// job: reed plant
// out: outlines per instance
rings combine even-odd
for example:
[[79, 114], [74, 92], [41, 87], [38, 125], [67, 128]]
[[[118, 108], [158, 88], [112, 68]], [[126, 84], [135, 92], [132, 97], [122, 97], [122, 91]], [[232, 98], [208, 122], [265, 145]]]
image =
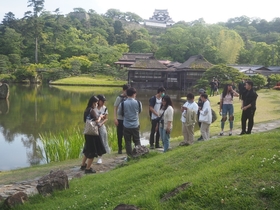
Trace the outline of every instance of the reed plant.
[[82, 149], [84, 144], [84, 137], [80, 129], [76, 128], [75, 130], [69, 131], [70, 130], [62, 131], [57, 134], [50, 133], [40, 134], [40, 138], [42, 143], [42, 147], [38, 147], [41, 152], [41, 153], [45, 158], [47, 163], [66, 160], [71, 159], [79, 158]]
[[[72, 131], [66, 130], [56, 134], [49, 132], [50, 133], [39, 134], [43, 146], [39, 146], [39, 150], [41, 154], [46, 160], [47, 163], [67, 160], [72, 159], [79, 158], [84, 144], [84, 136], [79, 128], [77, 128]], [[117, 134], [116, 127], [114, 126], [112, 127], [107, 127], [108, 137], [108, 143], [113, 152], [118, 149], [117, 141]]]

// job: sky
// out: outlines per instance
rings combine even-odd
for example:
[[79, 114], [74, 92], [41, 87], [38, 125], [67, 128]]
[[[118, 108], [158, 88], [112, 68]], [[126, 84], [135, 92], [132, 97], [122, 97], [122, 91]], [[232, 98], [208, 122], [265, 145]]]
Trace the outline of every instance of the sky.
[[[82, 8], [86, 10], [93, 9], [99, 14], [104, 14], [109, 9], [118, 9], [122, 12], [131, 12], [135, 13], [144, 19], [148, 19], [152, 16], [155, 9], [168, 9], [169, 15], [175, 22], [182, 21], [189, 22], [203, 18], [205, 22], [211, 24], [219, 22], [227, 22], [229, 18], [239, 17], [244, 15], [251, 18], [258, 18], [270, 21], [277, 17], [280, 17], [278, 0], [268, 0], [264, 1], [248, 0], [237, 0], [233, 1], [225, 0], [200, 0], [196, 1], [176, 0], [100, 0], [45, 0], [44, 7], [46, 11], [53, 11], [59, 7], [61, 14], [66, 14], [73, 11], [73, 8]], [[26, 11], [32, 10], [32, 7], [27, 8], [28, 0], [0, 0], [0, 21], [1, 23], [6, 13], [10, 12], [14, 13], [16, 18], [22, 18]]]

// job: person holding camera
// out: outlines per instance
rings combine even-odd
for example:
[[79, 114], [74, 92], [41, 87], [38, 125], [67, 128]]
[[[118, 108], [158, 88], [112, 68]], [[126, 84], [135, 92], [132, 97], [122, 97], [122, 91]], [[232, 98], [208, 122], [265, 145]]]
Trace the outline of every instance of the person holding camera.
[[184, 137], [184, 141], [180, 143], [180, 146], [187, 146], [193, 144], [194, 140], [194, 128], [197, 116], [198, 109], [198, 105], [194, 100], [194, 94], [190, 93], [188, 93], [187, 96], [187, 100], [181, 108], [182, 116], [181, 115], [182, 128], [182, 132]]

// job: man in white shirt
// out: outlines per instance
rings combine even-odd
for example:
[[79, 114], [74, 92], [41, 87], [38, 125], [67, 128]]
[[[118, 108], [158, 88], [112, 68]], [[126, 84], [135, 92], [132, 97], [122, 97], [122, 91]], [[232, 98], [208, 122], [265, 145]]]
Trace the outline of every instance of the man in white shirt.
[[[156, 130], [156, 128], [158, 123], [157, 118], [160, 117], [159, 112], [162, 102], [162, 98], [165, 94], [165, 90], [166, 91], [164, 87], [160, 87], [157, 91], [157, 94], [153, 96], [149, 99], [149, 110], [151, 122], [152, 126], [150, 134], [150, 139], [149, 141], [150, 145], [150, 149], [154, 149], [154, 142], [156, 148], [160, 148], [159, 141], [159, 130]], [[156, 132], [156, 141], [154, 140], [154, 136]]]
[[194, 140], [194, 128], [197, 116], [198, 109], [198, 105], [195, 101], [194, 103], [194, 96], [192, 93], [188, 93], [190, 94], [187, 94], [187, 100], [183, 106], [181, 108], [182, 114], [181, 118], [182, 124], [182, 132], [184, 137], [184, 141], [180, 143], [180, 146], [187, 146], [193, 144]]

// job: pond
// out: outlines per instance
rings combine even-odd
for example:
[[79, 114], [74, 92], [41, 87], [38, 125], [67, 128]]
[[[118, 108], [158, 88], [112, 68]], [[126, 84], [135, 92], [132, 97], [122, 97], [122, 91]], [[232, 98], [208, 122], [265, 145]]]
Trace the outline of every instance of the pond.
[[[107, 100], [105, 105], [107, 106], [109, 113], [109, 120], [107, 125], [113, 127], [113, 106], [115, 99], [121, 92], [121, 88], [95, 87], [79, 87], [36, 85], [20, 85], [10, 84], [10, 95], [8, 100], [0, 100], [0, 171], [8, 170], [26, 167], [33, 165], [47, 163], [38, 153], [38, 148], [41, 144], [39, 135], [50, 132], [54, 134], [66, 130], [77, 128], [83, 129], [84, 125], [83, 120], [83, 112], [91, 95], [104, 94]], [[156, 90], [137, 90], [137, 99], [141, 101], [143, 105], [143, 110], [140, 116], [140, 129], [142, 142], [147, 143], [149, 136], [151, 125], [149, 118], [148, 105], [148, 101], [151, 96], [156, 94]], [[174, 91], [168, 91], [167, 94], [171, 96], [174, 106], [175, 113], [174, 118], [174, 128], [172, 132], [171, 137], [181, 136], [180, 107], [181, 106], [180, 97], [186, 95], [182, 92]]]

